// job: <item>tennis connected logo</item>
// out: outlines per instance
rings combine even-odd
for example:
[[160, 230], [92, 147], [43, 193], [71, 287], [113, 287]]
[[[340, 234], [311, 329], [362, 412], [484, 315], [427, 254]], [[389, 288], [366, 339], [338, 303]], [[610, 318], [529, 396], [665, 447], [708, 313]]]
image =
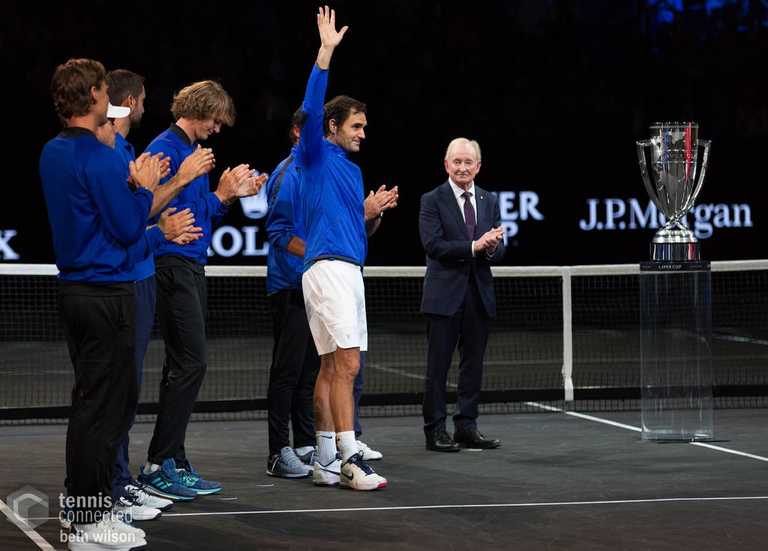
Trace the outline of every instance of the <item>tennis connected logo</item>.
[[[59, 494], [58, 499], [60, 510], [58, 517], [54, 517], [61, 526], [60, 543], [120, 544], [124, 545], [134, 543], [140, 538], [135, 532], [123, 527], [133, 522], [131, 507], [115, 506], [112, 497], [102, 495], [82, 497], [67, 496]], [[31, 486], [27, 485], [8, 495], [7, 504], [14, 514], [12, 520], [22, 531], [34, 530], [52, 518], [50, 514], [50, 499], [49, 495]]]
[[31, 486], [25, 486], [8, 495], [7, 500], [8, 505], [16, 516], [18, 521], [22, 524], [22, 528], [33, 529], [42, 524], [46, 521], [49, 515], [49, 496], [43, 492]]

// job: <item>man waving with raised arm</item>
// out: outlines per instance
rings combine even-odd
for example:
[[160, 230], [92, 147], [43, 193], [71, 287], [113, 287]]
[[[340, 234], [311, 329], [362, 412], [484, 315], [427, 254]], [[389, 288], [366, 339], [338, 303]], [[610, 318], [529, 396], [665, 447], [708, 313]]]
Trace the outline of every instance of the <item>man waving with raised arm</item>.
[[[385, 487], [388, 482], [365, 463], [356, 443], [353, 421], [354, 410], [353, 383], [359, 369], [360, 351], [367, 351], [367, 330], [362, 269], [367, 251], [364, 187], [360, 168], [347, 158], [349, 153], [359, 151], [367, 122], [365, 104], [346, 96], [337, 96], [323, 106], [332, 54], [348, 30], [346, 26], [336, 31], [335, 12], [327, 7], [319, 9], [317, 21], [321, 45], [308, 82], [302, 109], [307, 115], [299, 143], [296, 162], [303, 172], [302, 195], [302, 211], [307, 237], [302, 285], [308, 321], [321, 361], [314, 397], [316, 435], [318, 447], [313, 477], [317, 485], [341, 485], [360, 490], [372, 490]], [[337, 442], [342, 461], [336, 458]], [[397, 188], [388, 191], [396, 199]]]

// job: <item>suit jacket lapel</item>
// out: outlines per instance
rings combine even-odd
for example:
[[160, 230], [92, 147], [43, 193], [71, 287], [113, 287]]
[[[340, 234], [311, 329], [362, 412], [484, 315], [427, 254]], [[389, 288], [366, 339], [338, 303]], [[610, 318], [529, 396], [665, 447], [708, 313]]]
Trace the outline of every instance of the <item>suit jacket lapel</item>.
[[453, 214], [454, 221], [459, 227], [463, 235], [466, 235], [466, 225], [464, 221], [463, 215], [459, 208], [458, 203], [449, 182], [446, 181], [443, 185], [443, 191], [444, 199], [449, 205], [449, 209]]

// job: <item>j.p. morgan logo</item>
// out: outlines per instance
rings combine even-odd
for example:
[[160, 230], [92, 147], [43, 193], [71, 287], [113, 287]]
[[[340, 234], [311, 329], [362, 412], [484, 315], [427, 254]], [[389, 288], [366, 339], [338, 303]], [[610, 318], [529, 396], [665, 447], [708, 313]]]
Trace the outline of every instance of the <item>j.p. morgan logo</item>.
[[516, 236], [520, 230], [520, 223], [531, 220], [534, 221], [541, 221], [545, 219], [540, 210], [538, 193], [531, 191], [522, 191], [518, 192], [510, 191], [497, 192], [501, 219], [501, 225], [504, 229], [504, 238], [505, 244], [508, 244], [508, 240]]
[[[579, 221], [579, 228], [584, 231], [621, 231], [643, 229], [658, 229], [666, 223], [666, 219], [651, 200], [642, 203], [636, 198], [624, 199], [618, 198], [587, 199], [587, 216]], [[712, 236], [715, 228], [744, 228], [753, 226], [750, 205], [745, 203], [733, 204], [720, 203], [716, 204], [698, 204], [686, 216], [687, 225], [699, 239], [705, 239]]]

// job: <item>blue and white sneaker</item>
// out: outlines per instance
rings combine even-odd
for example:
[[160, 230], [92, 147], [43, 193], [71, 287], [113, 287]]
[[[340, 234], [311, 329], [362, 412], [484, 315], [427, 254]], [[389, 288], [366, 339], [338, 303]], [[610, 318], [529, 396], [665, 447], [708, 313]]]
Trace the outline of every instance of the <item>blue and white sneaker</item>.
[[206, 480], [201, 477], [192, 467], [188, 460], [184, 465], [176, 470], [182, 483], [190, 490], [194, 491], [198, 495], [208, 495], [221, 492], [222, 486], [220, 482]]
[[342, 464], [341, 469], [340, 483], [342, 487], [347, 487], [356, 490], [368, 491], [385, 488], [387, 485], [387, 480], [379, 475], [364, 461], [361, 452], [351, 456], [347, 461]]
[[173, 505], [173, 501], [168, 499], [162, 498], [156, 495], [152, 495], [145, 490], [144, 485], [135, 480], [131, 480], [129, 484], [124, 487], [124, 492], [130, 496], [135, 503], [142, 506], [156, 508], [164, 512], [170, 509]]
[[183, 483], [179, 474], [177, 471], [174, 459], [170, 458], [164, 461], [159, 469], [150, 473], [145, 473], [145, 469], [142, 465], [138, 481], [145, 485], [143, 489], [161, 497], [177, 501], [191, 501], [198, 495], [197, 492], [189, 488]]
[[275, 454], [269, 458], [266, 472], [269, 476], [287, 478], [304, 478], [309, 476], [313, 473], [313, 468], [303, 463], [292, 448], [286, 446], [281, 449], [279, 454]]

